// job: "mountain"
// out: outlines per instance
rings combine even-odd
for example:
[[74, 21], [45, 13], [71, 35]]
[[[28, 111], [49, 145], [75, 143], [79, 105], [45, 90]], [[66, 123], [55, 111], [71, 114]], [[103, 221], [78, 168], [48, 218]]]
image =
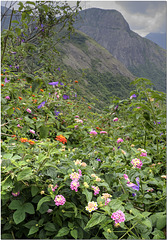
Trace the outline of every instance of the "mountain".
[[57, 46], [57, 50], [61, 53], [59, 56], [55, 57], [55, 62], [58, 61], [61, 69], [66, 70], [73, 81], [78, 80], [77, 92], [82, 96], [89, 102], [94, 102], [97, 106], [101, 108], [110, 103], [111, 97], [116, 96], [122, 98], [129, 97], [129, 94], [132, 89], [130, 85], [131, 81], [135, 79], [135, 78], [127, 68], [119, 61], [113, 57], [111, 53], [92, 39], [85, 34], [77, 30], [73, 35], [72, 34], [70, 39], [65, 39]]
[[166, 33], [150, 33], [144, 37], [152, 41], [157, 44], [161, 47], [165, 49], [166, 49]]
[[79, 12], [79, 14], [76, 19], [75, 28], [83, 32], [92, 38], [102, 46], [105, 48], [129, 70], [133, 74], [137, 77], [142, 77], [150, 79], [154, 84], [156, 89], [160, 91], [165, 91], [166, 83], [166, 51], [158, 46], [158, 45], [147, 39], [140, 36], [136, 33], [131, 30], [130, 29], [128, 24], [124, 18], [121, 13], [115, 10], [104, 10], [96, 8], [91, 8]]

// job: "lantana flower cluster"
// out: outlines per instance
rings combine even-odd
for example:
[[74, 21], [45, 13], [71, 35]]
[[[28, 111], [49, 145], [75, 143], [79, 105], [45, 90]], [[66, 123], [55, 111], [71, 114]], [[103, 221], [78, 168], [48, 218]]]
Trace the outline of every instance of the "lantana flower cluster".
[[63, 143], [63, 144], [67, 143], [67, 139], [62, 135], [60, 135], [55, 138], [58, 142], [59, 141]]
[[60, 205], [64, 205], [66, 201], [66, 200], [63, 195], [56, 195], [55, 200], [54, 198], [55, 205], [59, 206]]
[[113, 196], [107, 193], [103, 193], [101, 198], [104, 199], [105, 199], [105, 205], [109, 205], [107, 204], [112, 200], [109, 198]]
[[97, 202], [91, 201], [93, 202], [88, 202], [88, 206], [85, 207], [85, 208], [90, 214], [93, 210], [94, 211], [98, 209], [98, 205]]
[[114, 212], [111, 217], [115, 222], [115, 226], [117, 224], [125, 221], [125, 215], [121, 210], [117, 210], [119, 211]]
[[27, 142], [31, 144], [32, 145], [36, 144], [35, 143], [35, 141], [31, 140], [26, 139], [28, 138], [22, 138], [19, 140], [23, 143]]
[[76, 193], [78, 190], [79, 185], [80, 187], [79, 180], [82, 175], [82, 172], [79, 168], [78, 172], [80, 173], [75, 172], [70, 174], [70, 179], [72, 179], [72, 181], [70, 185], [71, 190], [75, 190]]
[[92, 186], [92, 187], [94, 191], [94, 195], [95, 195], [99, 194], [100, 190], [98, 186]]
[[141, 169], [141, 168], [143, 164], [141, 160], [136, 158], [134, 160], [133, 158], [131, 162], [133, 166], [133, 168], [137, 168]]

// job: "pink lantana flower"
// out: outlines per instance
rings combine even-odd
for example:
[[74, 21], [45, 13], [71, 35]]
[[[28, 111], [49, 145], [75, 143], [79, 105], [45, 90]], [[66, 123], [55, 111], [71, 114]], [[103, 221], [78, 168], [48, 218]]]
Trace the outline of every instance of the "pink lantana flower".
[[35, 134], [35, 131], [30, 129], [29, 131], [34, 134]]
[[137, 168], [141, 169], [141, 167], [143, 164], [141, 160], [136, 158], [134, 160], [133, 158], [131, 162], [133, 166], [133, 168]]
[[94, 195], [95, 195], [99, 194], [100, 190], [98, 186], [94, 187], [96, 186], [92, 186], [92, 187], [94, 191]]
[[21, 194], [20, 193], [19, 191], [15, 193], [13, 191], [12, 194], [15, 198], [16, 197]]
[[116, 116], [113, 120], [114, 122], [118, 121], [118, 118]]
[[107, 134], [107, 132], [105, 131], [100, 131], [100, 134]]
[[55, 202], [55, 205], [59, 206], [60, 205], [64, 205], [66, 201], [66, 200], [63, 195], [56, 195], [54, 202]]
[[71, 190], [75, 190], [76, 193], [78, 190], [79, 185], [80, 186], [79, 182], [74, 180], [74, 181], [71, 182], [70, 186]]
[[28, 108], [26, 111], [29, 113], [31, 113], [31, 109]]
[[114, 212], [111, 217], [115, 222], [115, 224], [120, 223], [125, 221], [125, 215], [121, 210], [117, 210], [119, 211]]
[[58, 188], [58, 185], [56, 183], [55, 187], [51, 187], [53, 192]]
[[89, 133], [92, 135], [97, 135], [97, 132], [94, 130], [93, 130]]
[[130, 183], [130, 179], [129, 179], [128, 175], [124, 174], [124, 178], [129, 182], [126, 183]]
[[143, 157], [147, 156], [147, 154], [146, 150], [142, 149], [141, 148], [141, 152], [140, 156], [145, 156]]
[[81, 171], [80, 169], [79, 173], [77, 173], [75, 172], [70, 174], [70, 179], [75, 180], [73, 181], [78, 181], [82, 175]]
[[10, 100], [10, 96], [6, 96], [5, 99]]
[[123, 142], [123, 139], [119, 138], [117, 139], [117, 143]]

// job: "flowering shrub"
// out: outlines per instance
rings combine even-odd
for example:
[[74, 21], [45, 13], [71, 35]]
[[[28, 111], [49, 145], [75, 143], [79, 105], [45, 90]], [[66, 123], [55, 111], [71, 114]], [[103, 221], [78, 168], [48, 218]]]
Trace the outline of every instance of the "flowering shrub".
[[[9, 65], [16, 66], [14, 56], [18, 54], [15, 49], [11, 49], [11, 56], [3, 60], [2, 67], [8, 75], [2, 75], [2, 105], [1, 146], [2, 160], [1, 165], [2, 231], [2, 239], [135, 239], [165, 239], [166, 213], [165, 209], [166, 187], [166, 135], [165, 127], [166, 123], [166, 113], [165, 94], [146, 87], [148, 80], [142, 79], [135, 79], [136, 90], [130, 94], [130, 98], [122, 100], [113, 100], [107, 111], [100, 110], [98, 114], [92, 105], [85, 108], [85, 104], [72, 87], [74, 80], [68, 79], [67, 74], [61, 68], [57, 68], [52, 71], [45, 71], [41, 70], [28, 75], [24, 71], [12, 72]], [[40, 24], [37, 28], [43, 33], [46, 26]], [[34, 103], [34, 95], [37, 101]], [[113, 118], [115, 112], [117, 117]], [[27, 43], [23, 42], [22, 46]]]

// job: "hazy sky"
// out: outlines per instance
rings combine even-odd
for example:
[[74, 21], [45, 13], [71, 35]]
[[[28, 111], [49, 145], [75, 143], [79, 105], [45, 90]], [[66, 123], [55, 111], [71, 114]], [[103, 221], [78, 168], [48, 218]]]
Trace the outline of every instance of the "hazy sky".
[[[81, 0], [81, 5], [83, 9], [88, 8], [93, 8], [91, 7], [106, 9], [115, 9], [122, 13], [122, 14], [132, 30], [139, 34], [139, 35], [144, 36], [151, 32], [166, 32], [167, 12], [167, 2], [165, 1], [110, 1], [112, 0], [106, 1], [92, 1], [94, 0], [89, 1], [85, 1]], [[74, 5], [74, 1], [66, 1], [70, 3], [70, 5]], [[0, 3], [2, 4], [3, 6], [5, 2], [11, 2], [9, 1], [4, 1]]]

